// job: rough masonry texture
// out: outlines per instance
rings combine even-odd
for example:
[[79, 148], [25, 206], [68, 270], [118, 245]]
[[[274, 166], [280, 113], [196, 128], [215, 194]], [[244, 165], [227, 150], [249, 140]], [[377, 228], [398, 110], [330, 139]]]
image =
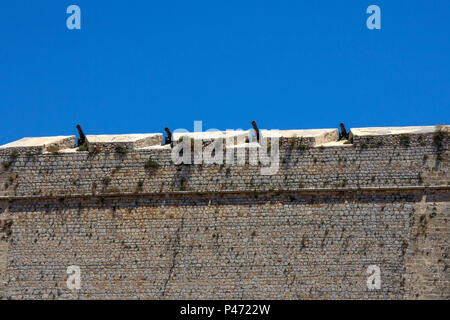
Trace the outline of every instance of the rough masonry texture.
[[[347, 299], [450, 299], [449, 223], [450, 215], [449, 126], [370, 128], [351, 129], [349, 141], [338, 141], [338, 131], [334, 129], [314, 130], [288, 130], [279, 132], [279, 168], [275, 175], [261, 175], [261, 166], [248, 162], [253, 151], [264, 148], [270, 153], [271, 145], [261, 145], [253, 140], [248, 130], [231, 134], [205, 133], [174, 134], [175, 144], [162, 146], [162, 134], [152, 134], [87, 136], [87, 145], [75, 148], [76, 137], [26, 138], [0, 147], [0, 298], [7, 299]], [[202, 147], [207, 151], [209, 141], [219, 138], [233, 142], [222, 148], [233, 152], [234, 160], [240, 151], [246, 154], [245, 164], [173, 164], [171, 153], [185, 137], [203, 140]], [[68, 290], [66, 268], [73, 265], [81, 268], [81, 290]], [[381, 270], [381, 290], [369, 290], [367, 268], [376, 264]], [[273, 132], [261, 130], [262, 136], [271, 137]]]

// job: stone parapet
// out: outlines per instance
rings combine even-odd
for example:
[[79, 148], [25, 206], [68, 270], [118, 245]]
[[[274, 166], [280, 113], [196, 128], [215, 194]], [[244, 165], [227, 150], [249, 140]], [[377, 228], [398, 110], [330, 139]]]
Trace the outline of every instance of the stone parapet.
[[[434, 127], [374, 128], [351, 129], [349, 140], [338, 140], [338, 131], [334, 129], [273, 131], [261, 130], [261, 141], [256, 141], [250, 131], [227, 133], [176, 133], [172, 145], [162, 145], [162, 134], [87, 136], [87, 144], [79, 148], [75, 147], [75, 137], [26, 138], [0, 147], [0, 299], [450, 299], [449, 241], [450, 237], [450, 183], [448, 126]], [[218, 139], [223, 143], [231, 139], [233, 143], [223, 146], [224, 158], [237, 161], [218, 163], [174, 164], [173, 156], [182, 136], [201, 140], [202, 155]], [[262, 173], [261, 152], [270, 153], [276, 148], [275, 137], [279, 139], [275, 171], [270, 176]], [[81, 289], [73, 290], [67, 288], [68, 266], [79, 266], [81, 271]], [[367, 285], [369, 266], [377, 266], [381, 273], [381, 288], [372, 291]]]

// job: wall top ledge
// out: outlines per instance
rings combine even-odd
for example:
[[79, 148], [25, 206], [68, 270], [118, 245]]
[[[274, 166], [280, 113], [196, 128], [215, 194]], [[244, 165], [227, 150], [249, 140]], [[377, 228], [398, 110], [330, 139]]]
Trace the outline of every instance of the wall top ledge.
[[174, 141], [178, 141], [181, 137], [187, 137], [196, 140], [203, 140], [201, 139], [207, 140], [221, 138], [233, 138], [238, 137], [249, 138], [251, 134], [250, 131], [235, 131], [232, 130], [228, 131], [216, 131], [194, 132], [174, 132], [173, 137]]
[[158, 133], [152, 133], [148, 134], [128, 134], [106, 135], [86, 135], [88, 142], [93, 143], [127, 143], [134, 142], [148, 138], [156, 137], [161, 136], [162, 138], [162, 134]]
[[[121, 134], [99, 135], [87, 135], [86, 138], [89, 144], [105, 146], [108, 145], [126, 145], [131, 149], [166, 149], [167, 147], [163, 145], [163, 133], [148, 133], [146, 134]], [[338, 140], [339, 131], [336, 129], [317, 129], [269, 130], [261, 129], [261, 137], [270, 138], [277, 137], [287, 139], [294, 139], [305, 138], [304, 142], [311, 141], [311, 146], [332, 146], [343, 145]], [[364, 139], [373, 136], [384, 136], [430, 134], [435, 133], [439, 131], [450, 132], [450, 125], [437, 125], [435, 126], [415, 126], [393, 127], [377, 127], [353, 128], [349, 131], [350, 139], [354, 137], [360, 137]], [[51, 145], [56, 145], [61, 149], [69, 149], [75, 147], [76, 136], [54, 136], [52, 137], [28, 137], [0, 146], [0, 150], [11, 149], [38, 149], [44, 151]], [[210, 140], [220, 138], [232, 138], [239, 137], [244, 139], [249, 143], [251, 139], [251, 131], [245, 131], [240, 131], [193, 132], [173, 133], [173, 141], [176, 143], [182, 137], [186, 136], [197, 140]]]
[[314, 138], [322, 136], [328, 134], [338, 133], [338, 129], [302, 129], [298, 130], [295, 129], [291, 130], [261, 130], [261, 134], [265, 137], [275, 137], [277, 136], [287, 138], [303, 137], [306, 138]]
[[58, 146], [62, 148], [66, 148], [69, 147], [75, 143], [75, 136], [55, 136], [51, 137], [26, 137], [16, 141], [7, 144], [0, 147], [0, 149], [8, 149], [12, 148], [16, 149], [29, 148], [34, 148], [44, 150], [49, 146], [54, 145]]
[[412, 134], [425, 134], [438, 132], [439, 128], [446, 128], [447, 131], [450, 127], [450, 126], [443, 125], [441, 126], [416, 126], [394, 127], [376, 127], [356, 128], [352, 128], [349, 133], [354, 136], [377, 136], [389, 135]]

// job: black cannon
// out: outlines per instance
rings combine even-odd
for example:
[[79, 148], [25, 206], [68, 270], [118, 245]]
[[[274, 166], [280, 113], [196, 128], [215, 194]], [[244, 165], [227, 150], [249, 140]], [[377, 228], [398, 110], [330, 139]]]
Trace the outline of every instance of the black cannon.
[[86, 142], [86, 137], [83, 132], [80, 125], [78, 124], [77, 123], [76, 127], [78, 131], [79, 135], [79, 140], [78, 138], [77, 146], [79, 147], [85, 144]]
[[258, 127], [256, 123], [257, 122], [253, 120], [252, 123], [253, 128], [255, 131], [257, 141], [259, 144], [260, 137], [260, 133]]
[[172, 142], [172, 134], [168, 127], [165, 127], [165, 131], [167, 136], [166, 136], [164, 141], [164, 145], [172, 144], [173, 140]]
[[339, 134], [339, 140], [348, 139], [349, 137], [349, 135], [346, 129], [345, 130], [345, 126], [344, 123], [340, 123], [340, 128], [341, 130]]

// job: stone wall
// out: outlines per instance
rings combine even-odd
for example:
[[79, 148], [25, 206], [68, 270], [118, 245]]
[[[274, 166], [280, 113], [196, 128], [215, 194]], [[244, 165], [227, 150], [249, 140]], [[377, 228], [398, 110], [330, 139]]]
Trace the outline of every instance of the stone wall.
[[[358, 298], [409, 299], [450, 298], [449, 245], [449, 206], [448, 131], [439, 128], [411, 133], [367, 135], [355, 129], [349, 142], [335, 142], [336, 134], [330, 131], [318, 136], [283, 136], [280, 140], [279, 170], [274, 176], [261, 175], [259, 166], [251, 165], [204, 164], [176, 165], [171, 161], [171, 146], [128, 144], [125, 152], [108, 146], [100, 150], [77, 151], [73, 148], [51, 152], [32, 146], [15, 145], [0, 149], [0, 297], [18, 299], [116, 298], [177, 299], [205, 298], [228, 299], [303, 299]], [[66, 268], [71, 265], [80, 265], [82, 288], [72, 292], [66, 286]], [[380, 266], [382, 285], [380, 290], [368, 290], [366, 270], [370, 264]]]

